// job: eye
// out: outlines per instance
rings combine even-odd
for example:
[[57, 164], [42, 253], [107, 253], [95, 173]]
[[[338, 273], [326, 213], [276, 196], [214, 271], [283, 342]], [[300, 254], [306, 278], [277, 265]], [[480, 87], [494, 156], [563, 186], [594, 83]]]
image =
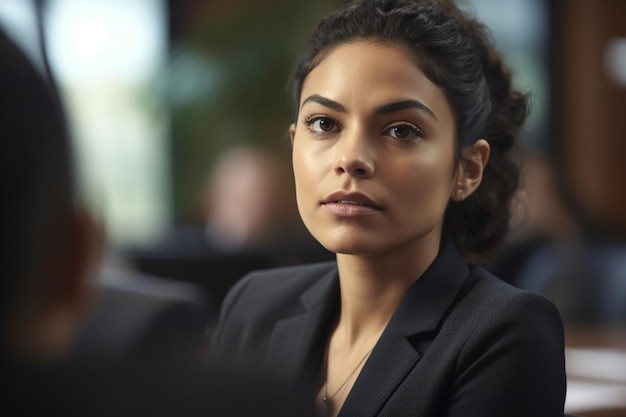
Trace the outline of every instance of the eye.
[[337, 128], [337, 124], [330, 118], [323, 116], [318, 115], [316, 116], [308, 117], [305, 121], [306, 124], [312, 132], [317, 133], [322, 133], [335, 131]]
[[388, 135], [394, 138], [399, 140], [406, 141], [417, 139], [423, 137], [423, 132], [417, 127], [411, 124], [400, 124], [391, 127], [387, 129], [383, 132], [384, 135]]

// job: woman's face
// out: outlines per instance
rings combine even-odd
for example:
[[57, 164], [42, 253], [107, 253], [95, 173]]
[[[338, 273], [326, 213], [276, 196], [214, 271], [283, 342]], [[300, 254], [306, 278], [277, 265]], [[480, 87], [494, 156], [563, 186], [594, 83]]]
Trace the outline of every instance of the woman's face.
[[361, 41], [337, 46], [310, 73], [303, 84], [298, 120], [290, 129], [298, 209], [307, 228], [322, 245], [333, 252], [353, 254], [379, 254], [413, 247], [418, 250], [426, 245], [439, 245], [444, 213], [455, 183], [454, 148], [454, 119], [452, 110], [442, 91], [421, 72], [409, 50], [399, 45]]

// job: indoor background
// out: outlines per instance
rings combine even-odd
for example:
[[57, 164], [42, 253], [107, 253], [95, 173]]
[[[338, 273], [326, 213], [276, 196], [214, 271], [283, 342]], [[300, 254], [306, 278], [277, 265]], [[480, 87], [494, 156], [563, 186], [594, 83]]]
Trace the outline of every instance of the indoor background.
[[[235, 160], [223, 158], [233, 148], [259, 148], [271, 155], [272, 173], [252, 175], [273, 179], [271, 220], [256, 220], [284, 229], [280, 232], [307, 235], [296, 213], [290, 169], [290, 151], [286, 133], [293, 116], [286, 82], [305, 37], [319, 18], [335, 8], [340, 0], [31, 0], [1, 0], [0, 22], [43, 71], [42, 51], [46, 52], [65, 104], [72, 131], [82, 196], [101, 222], [107, 234], [108, 264], [141, 271], [140, 253], [159, 244], [172, 230], [205, 223], [209, 205], [215, 214], [214, 195], [218, 168]], [[510, 241], [490, 266], [512, 284], [545, 293], [557, 303], [565, 320], [569, 379], [567, 410], [583, 416], [626, 416], [626, 135], [622, 124], [626, 117], [626, 6], [623, 0], [458, 0], [461, 5], [474, 11], [489, 27], [498, 48], [504, 52], [519, 87], [530, 92], [533, 112], [520, 143], [519, 158], [524, 164], [524, 192], [520, 193]], [[281, 249], [283, 263], [326, 259], [329, 255], [309, 241]], [[240, 203], [250, 211], [260, 213], [261, 201]], [[166, 276], [168, 271], [146, 268], [142, 272]], [[229, 241], [229, 252], [243, 242]]]

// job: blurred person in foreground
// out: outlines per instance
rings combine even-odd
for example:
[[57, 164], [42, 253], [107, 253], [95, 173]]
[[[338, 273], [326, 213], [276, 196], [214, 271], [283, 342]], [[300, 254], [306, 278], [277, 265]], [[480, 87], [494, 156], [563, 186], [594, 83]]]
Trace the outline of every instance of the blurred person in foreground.
[[278, 379], [243, 368], [202, 367], [192, 358], [188, 361], [172, 357], [163, 351], [159, 357], [137, 355], [127, 358], [74, 358], [70, 353], [84, 317], [94, 295], [90, 271], [98, 267], [100, 233], [86, 211], [78, 209], [74, 185], [68, 131], [61, 106], [50, 79], [44, 79], [9, 38], [0, 31], [0, 121], [1, 136], [0, 168], [2, 263], [2, 283], [0, 309], [0, 373], [4, 390], [0, 410], [3, 415], [8, 411], [22, 415], [158, 416], [193, 415], [237, 416], [258, 415], [308, 415], [308, 405]]
[[0, 206], [3, 275], [1, 297], [2, 354], [4, 359], [12, 358], [27, 361], [51, 361], [65, 356], [71, 347], [82, 317], [92, 298], [92, 287], [88, 279], [90, 270], [97, 266], [98, 238], [95, 224], [85, 210], [79, 209], [75, 198], [74, 181], [67, 129], [61, 110], [52, 89], [4, 34], [0, 33], [0, 122], [2, 150], [0, 154], [0, 190], [3, 202]]

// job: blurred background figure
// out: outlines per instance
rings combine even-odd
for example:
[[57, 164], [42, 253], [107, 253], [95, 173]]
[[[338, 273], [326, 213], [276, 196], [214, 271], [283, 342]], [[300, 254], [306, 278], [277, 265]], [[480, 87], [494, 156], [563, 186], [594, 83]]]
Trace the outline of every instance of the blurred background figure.
[[[280, 380], [256, 371], [254, 365], [238, 369], [200, 363], [197, 356], [168, 343], [134, 351], [76, 354], [75, 347], [85, 321], [89, 322], [86, 312], [102, 294], [98, 279], [103, 237], [88, 212], [82, 208], [76, 193], [69, 134], [53, 80], [47, 70], [41, 75], [14, 43], [0, 30], [0, 133], [2, 151], [0, 155], [0, 193], [3, 197], [0, 214], [3, 276], [0, 293], [0, 378], [3, 388], [2, 414], [85, 416], [134, 416], [219, 415], [238, 416], [277, 415], [281, 416], [312, 415], [312, 408], [296, 387], [286, 385]], [[152, 292], [132, 289], [138, 282], [131, 276], [120, 282], [117, 293], [123, 298], [109, 298], [122, 315], [105, 315], [103, 324], [123, 329], [146, 313], [145, 299], [157, 300], [165, 295], [156, 292], [153, 280], [146, 280]], [[167, 310], [154, 307], [154, 302], [147, 315], [159, 318]], [[168, 287], [170, 301], [176, 298], [175, 287]], [[178, 340], [184, 347], [188, 341]]]
[[248, 272], [257, 269], [330, 259], [331, 255], [301, 227], [289, 220], [290, 194], [290, 174], [279, 161], [278, 156], [269, 149], [253, 145], [239, 145], [227, 149], [219, 155], [198, 196], [198, 215], [195, 221], [174, 226], [153, 244], [122, 249], [119, 253], [122, 261], [130, 268], [145, 273], [169, 278], [181, 282], [188, 282], [202, 286], [210, 296], [213, 303], [219, 307], [228, 289], [240, 278]]
[[529, 149], [519, 151], [519, 160], [522, 167], [520, 183], [520, 188], [517, 192], [514, 201], [510, 235], [504, 248], [498, 255], [494, 261], [492, 269], [500, 273], [502, 278], [516, 286], [523, 286], [524, 282], [532, 279], [523, 275], [528, 275], [524, 270], [532, 256], [540, 249], [546, 245], [553, 244], [566, 246], [581, 236], [581, 227], [570, 204], [566, 201], [564, 191], [557, 175], [554, 163], [545, 151]]
[[213, 174], [209, 177], [202, 194], [203, 200], [204, 228], [209, 246], [218, 252], [231, 252], [246, 248], [261, 248], [270, 246], [286, 232], [283, 228], [287, 205], [287, 173], [281, 172], [281, 166], [276, 155], [272, 155], [268, 150], [257, 149], [251, 147], [236, 147], [228, 150], [219, 158]]
[[283, 173], [275, 155], [268, 150], [250, 145], [229, 148], [219, 156], [213, 169], [206, 177], [206, 181], [199, 190], [197, 215], [192, 220], [166, 230], [163, 236], [156, 239], [156, 245], [147, 245], [151, 250], [162, 252], [164, 256], [170, 254], [214, 256], [265, 250], [288, 232], [284, 221], [286, 215], [288, 187], [286, 181], [287, 175]]
[[547, 240], [557, 240], [562, 241], [576, 239], [580, 234], [580, 226], [573, 209], [567, 200], [563, 188], [562, 180], [558, 175], [554, 160], [544, 151], [533, 149], [527, 149], [519, 153], [522, 170], [521, 187], [517, 194], [519, 198], [514, 204], [515, 216], [512, 226], [511, 241], [528, 239], [533, 236], [542, 237]]
[[512, 232], [507, 244], [494, 261], [491, 269], [515, 286], [542, 293], [555, 301], [565, 321], [569, 324], [626, 324], [626, 246], [618, 240], [608, 239], [586, 223], [566, 190], [552, 158], [541, 151], [525, 151], [521, 158], [523, 167], [521, 185], [514, 208], [515, 220], [512, 225]]

